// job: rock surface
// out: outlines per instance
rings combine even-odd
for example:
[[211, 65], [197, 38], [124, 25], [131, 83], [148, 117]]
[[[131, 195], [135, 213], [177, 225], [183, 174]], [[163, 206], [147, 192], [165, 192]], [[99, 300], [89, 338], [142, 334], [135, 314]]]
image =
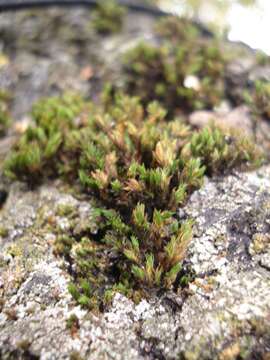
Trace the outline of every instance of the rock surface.
[[[45, 224], [52, 220], [64, 229], [69, 226], [66, 218], [57, 216], [58, 205], [68, 204], [77, 207], [80, 219], [91, 212], [91, 206], [66, 193], [54, 183], [41, 187], [35, 191], [25, 191], [24, 186], [17, 184], [12, 185], [8, 200], [1, 211], [0, 220], [1, 226], [6, 226], [9, 234], [1, 240], [1, 265], [0, 286], [4, 301], [0, 315], [0, 357], [4, 359], [32, 358], [51, 359], [66, 359], [78, 352], [83, 359], [175, 359], [179, 358], [194, 359], [235, 359], [240, 356], [245, 359], [266, 358], [269, 354], [270, 328], [270, 243], [269, 238], [270, 216], [270, 166], [251, 173], [230, 175], [224, 179], [206, 180], [203, 188], [193, 194], [188, 205], [180, 211], [179, 217], [191, 217], [195, 219], [196, 225], [187, 261], [196, 274], [196, 280], [189, 285], [188, 291], [163, 295], [150, 301], [143, 300], [137, 306], [121, 295], [116, 295], [111, 308], [103, 314], [90, 314], [76, 306], [67, 292], [68, 275], [63, 269], [62, 260], [54, 257], [51, 246], [55, 235], [44, 230]], [[67, 327], [67, 321], [71, 314], [76, 314], [79, 320], [79, 328], [73, 333]]]
[[13, 115], [19, 120], [30, 110], [33, 103], [41, 97], [55, 95], [63, 91], [78, 91], [87, 96], [94, 98], [101, 86], [101, 81], [111, 81], [118, 77], [120, 65], [120, 57], [122, 53], [142, 39], [153, 39], [153, 24], [156, 19], [143, 14], [138, 15], [131, 13], [125, 20], [123, 32], [105, 37], [96, 34], [91, 26], [91, 12], [84, 8], [73, 8], [69, 9], [57, 8], [51, 8], [42, 10], [24, 11], [0, 14], [0, 51], [7, 57], [7, 61], [0, 66], [0, 87], [10, 90], [14, 96], [12, 111]]
[[[193, 218], [195, 222], [194, 236], [189, 249], [185, 266], [189, 267], [194, 274], [194, 279], [183, 291], [167, 293], [136, 304], [119, 294], [115, 296], [111, 307], [103, 314], [89, 313], [76, 305], [66, 289], [70, 279], [63, 259], [55, 256], [52, 249], [55, 238], [55, 230], [58, 226], [63, 232], [71, 226], [68, 219], [59, 213], [58, 207], [67, 204], [75, 208], [78, 215], [77, 226], [81, 227], [91, 214], [92, 208], [89, 201], [75, 198], [66, 186], [58, 182], [52, 182], [33, 189], [27, 188], [24, 184], [16, 183], [9, 187], [1, 180], [0, 191], [8, 190], [7, 200], [3, 194], [0, 207], [0, 359], [39, 359], [43, 360], [60, 359], [117, 359], [121, 360], [136, 359], [217, 359], [221, 360], [242, 359], [270, 360], [270, 165], [256, 171], [244, 174], [235, 173], [228, 176], [205, 180], [205, 185], [193, 194], [185, 208], [179, 210], [179, 218]], [[90, 96], [100, 87], [100, 79], [116, 77], [119, 70], [118, 58], [125, 49], [133, 45], [142, 37], [153, 40], [152, 28], [153, 19], [129, 16], [123, 33], [102, 40], [93, 35], [88, 26], [88, 13], [82, 10], [67, 11], [63, 10], [48, 10], [42, 18], [35, 12], [30, 16], [24, 13], [1, 15], [0, 21], [1, 47], [10, 61], [0, 69], [0, 84], [16, 94], [12, 109], [14, 117], [19, 120], [25, 117], [33, 101], [42, 96], [54, 94], [69, 88], [77, 89]], [[233, 109], [227, 108], [225, 112], [216, 111], [206, 115], [222, 121], [236, 121], [252, 133], [251, 116], [242, 106]], [[232, 77], [239, 87], [244, 86], [247, 75], [253, 80], [261, 74], [249, 57], [241, 63], [230, 64]], [[270, 126], [265, 122], [257, 126], [256, 137], [262, 141], [266, 138]], [[190, 116], [196, 126], [201, 126], [205, 119], [205, 114], [198, 113]], [[8, 138], [0, 141], [0, 156], [8, 151]], [[74, 313], [78, 319], [77, 326], [70, 329], [66, 323]], [[55, 24], [52, 34], [48, 28], [47, 17]]]

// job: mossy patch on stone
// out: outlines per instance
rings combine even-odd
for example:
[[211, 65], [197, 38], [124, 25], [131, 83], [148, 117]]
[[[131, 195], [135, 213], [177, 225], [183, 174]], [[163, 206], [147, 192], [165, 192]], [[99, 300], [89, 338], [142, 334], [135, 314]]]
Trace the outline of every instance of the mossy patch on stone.
[[234, 168], [250, 168], [257, 165], [262, 155], [250, 141], [233, 132], [225, 131], [213, 126], [200, 130], [195, 130], [178, 120], [168, 121], [163, 107], [156, 102], [150, 103], [145, 111], [139, 99], [118, 93], [112, 96], [103, 98], [103, 105], [97, 106], [86, 102], [76, 95], [41, 100], [33, 109], [32, 113], [35, 124], [26, 130], [5, 162], [5, 174], [11, 177], [26, 180], [32, 185], [44, 179], [59, 177], [76, 186], [81, 183], [80, 191], [90, 194], [96, 198], [98, 206], [92, 216], [99, 225], [95, 233], [87, 226], [78, 231], [76, 227], [76, 209], [70, 205], [59, 205], [55, 214], [69, 219], [69, 226], [64, 229], [57, 228], [57, 239], [55, 243], [55, 253], [63, 256], [73, 266], [74, 282], [68, 288], [79, 305], [90, 308], [102, 308], [112, 297], [115, 292], [121, 292], [137, 301], [155, 290], [173, 288], [180, 270], [192, 235], [192, 219], [180, 223], [176, 214], [177, 208], [185, 203], [192, 192], [201, 186], [205, 174], [216, 174], [226, 172]]

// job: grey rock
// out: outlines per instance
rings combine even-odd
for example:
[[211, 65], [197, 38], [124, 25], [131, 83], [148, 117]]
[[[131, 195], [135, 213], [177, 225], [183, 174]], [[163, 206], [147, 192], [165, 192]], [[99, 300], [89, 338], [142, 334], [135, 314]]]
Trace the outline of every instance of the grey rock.
[[[10, 359], [13, 353], [19, 358], [24, 356], [25, 352], [22, 345], [28, 344], [27, 353], [42, 359], [68, 359], [71, 353], [79, 351], [82, 357], [88, 359], [174, 359], [183, 357], [189, 359], [218, 359], [230, 352], [245, 353], [247, 358], [252, 358], [253, 353], [264, 355], [268, 352], [270, 303], [270, 275], [269, 266], [270, 246], [266, 239], [263, 247], [256, 245], [252, 253], [252, 243], [259, 240], [256, 234], [268, 234], [270, 221], [270, 166], [257, 171], [245, 174], [238, 174], [206, 181], [205, 186], [193, 194], [188, 204], [182, 211], [187, 216], [195, 219], [194, 235], [186, 261], [196, 274], [195, 279], [184, 292], [166, 294], [148, 301], [144, 300], [137, 305], [123, 296], [116, 294], [112, 305], [105, 313], [97, 315], [88, 313], [75, 305], [67, 291], [69, 276], [62, 267], [62, 260], [54, 257], [51, 251], [52, 234], [41, 234], [30, 240], [31, 232], [30, 222], [20, 220], [16, 225], [23, 230], [20, 236], [12, 237], [12, 245], [26, 246], [22, 239], [27, 239], [29, 246], [40, 246], [38, 255], [31, 253], [33, 258], [27, 263], [14, 257], [2, 268], [0, 278], [5, 289], [1, 288], [4, 304], [0, 317], [0, 353], [3, 359]], [[89, 206], [69, 195], [57, 190], [57, 184], [43, 186], [34, 191], [27, 191], [16, 183], [11, 191], [17, 194], [21, 202], [29, 202], [28, 214], [42, 214], [45, 218], [56, 212], [59, 204], [73, 204], [81, 213], [82, 220], [92, 210]], [[7, 202], [0, 213], [1, 221], [9, 222], [16, 217], [16, 209], [20, 212], [20, 206], [11, 211], [11, 202]], [[77, 334], [72, 335], [66, 326], [66, 322], [71, 314], [77, 314], [80, 324]], [[15, 262], [17, 267], [17, 275], [23, 274], [15, 291], [8, 291], [9, 287], [8, 283], [14, 280], [9, 274], [15, 275]], [[15, 310], [16, 317], [10, 318], [10, 309]], [[32, 221], [38, 221], [38, 216], [31, 216]], [[8, 252], [7, 244], [3, 247]]]

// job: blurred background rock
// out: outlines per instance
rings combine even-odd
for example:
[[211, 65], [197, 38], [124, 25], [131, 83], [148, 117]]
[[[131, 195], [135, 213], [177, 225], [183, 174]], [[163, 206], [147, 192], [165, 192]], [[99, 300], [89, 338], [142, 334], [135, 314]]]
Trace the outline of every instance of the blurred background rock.
[[227, 34], [229, 39], [233, 41], [241, 41], [256, 49], [260, 49], [269, 54], [270, 54], [270, 45], [268, 38], [270, 27], [270, 4], [269, 0], [183, 0], [152, 0], [152, 3], [156, 3], [164, 9], [178, 14], [187, 16], [207, 25], [219, 34]]

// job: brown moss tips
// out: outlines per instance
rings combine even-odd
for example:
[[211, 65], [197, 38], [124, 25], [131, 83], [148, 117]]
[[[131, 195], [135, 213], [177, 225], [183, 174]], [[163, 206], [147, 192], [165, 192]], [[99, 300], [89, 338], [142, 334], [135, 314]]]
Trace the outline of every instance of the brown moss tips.
[[160, 42], [158, 46], [148, 44], [143, 42], [126, 53], [124, 59], [124, 69], [126, 76], [126, 89], [130, 94], [140, 96], [145, 103], [154, 100], [158, 100], [172, 113], [179, 111], [190, 111], [205, 108], [210, 108], [218, 104], [224, 96], [225, 84], [224, 80], [226, 59], [217, 40], [202, 37], [198, 29], [188, 21], [172, 17], [163, 19], [158, 28], [158, 33], [160, 37]]
[[[89, 142], [82, 152], [81, 161], [81, 167], [79, 173], [82, 184], [96, 193], [108, 206], [116, 202], [119, 206], [128, 208], [133, 204], [142, 200], [147, 201], [149, 205], [162, 209], [170, 204], [171, 208], [177, 208], [177, 189], [180, 185], [188, 191], [192, 184], [185, 185], [185, 178], [180, 175], [184, 167], [190, 168], [190, 161], [183, 163], [180, 158], [181, 148], [190, 135], [189, 127], [178, 121], [167, 123], [165, 119], [166, 111], [156, 103], [151, 103], [145, 115], [138, 99], [125, 96], [117, 96], [114, 104], [105, 114], [92, 119], [90, 125]], [[197, 161], [193, 174], [193, 183], [197, 182], [196, 178], [200, 179], [203, 175], [204, 170]]]

